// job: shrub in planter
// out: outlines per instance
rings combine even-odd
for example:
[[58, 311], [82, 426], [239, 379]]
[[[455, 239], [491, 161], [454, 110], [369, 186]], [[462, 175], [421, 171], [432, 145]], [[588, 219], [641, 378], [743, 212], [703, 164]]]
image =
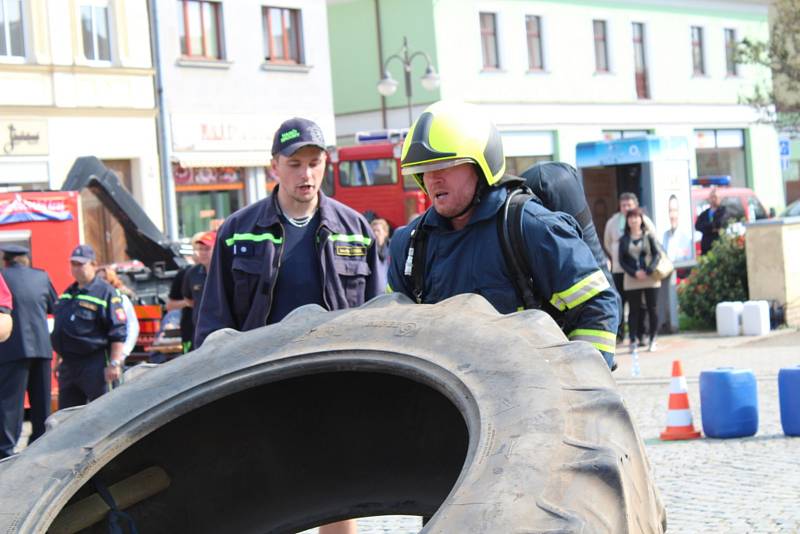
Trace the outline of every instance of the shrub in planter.
[[744, 236], [738, 235], [723, 234], [713, 245], [711, 250], [705, 255], [700, 257], [698, 264], [692, 271], [690, 275], [678, 288], [680, 310], [695, 322], [708, 328], [715, 328], [715, 307], [719, 302], [730, 301], [746, 301], [748, 297], [748, 286]]

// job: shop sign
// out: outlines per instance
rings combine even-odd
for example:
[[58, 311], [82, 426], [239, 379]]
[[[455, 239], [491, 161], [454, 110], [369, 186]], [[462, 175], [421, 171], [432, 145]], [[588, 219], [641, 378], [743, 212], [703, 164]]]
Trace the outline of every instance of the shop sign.
[[173, 165], [173, 176], [176, 185], [208, 185], [237, 183], [241, 181], [242, 169], [238, 168], [213, 168], [209, 167], [191, 168], [185, 168], [178, 165]]
[[64, 221], [72, 219], [72, 215], [62, 199], [52, 200], [36, 200], [26, 199], [19, 195], [15, 195], [12, 199], [0, 201], [0, 225], [22, 222], [37, 221]]
[[271, 147], [272, 135], [276, 126], [272, 121], [250, 115], [191, 115], [173, 114], [171, 118], [173, 149], [177, 151], [190, 151], [263, 150], [267, 147]]
[[0, 156], [48, 155], [49, 151], [46, 121], [20, 120], [0, 120], [0, 145], [2, 149]]

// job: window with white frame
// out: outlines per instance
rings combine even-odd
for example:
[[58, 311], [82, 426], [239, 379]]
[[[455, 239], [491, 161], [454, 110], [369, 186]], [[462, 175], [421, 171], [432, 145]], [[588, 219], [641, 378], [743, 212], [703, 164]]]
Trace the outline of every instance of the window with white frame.
[[264, 46], [265, 61], [272, 63], [299, 64], [304, 64], [303, 50], [301, 13], [299, 9], [273, 7], [265, 6], [263, 10]]
[[491, 13], [481, 12], [479, 15], [480, 21], [483, 67], [484, 70], [495, 70], [500, 68], [499, 60], [497, 33], [497, 28], [496, 13]]
[[737, 44], [736, 31], [733, 29], [724, 29], [725, 41], [726, 67], [726, 72], [728, 76], [738, 76], [738, 65], [736, 55], [738, 43]]
[[529, 62], [529, 71], [544, 71], [542, 41], [542, 35], [541, 16], [526, 15], [526, 26], [528, 50]]
[[84, 57], [89, 60], [94, 61], [111, 62], [111, 49], [109, 27], [109, 8], [107, 2], [83, 2], [80, 6], [80, 10]]
[[595, 55], [595, 71], [599, 73], [608, 73], [610, 69], [609, 68], [608, 45], [607, 38], [607, 24], [605, 20], [593, 20], [594, 45]]
[[691, 26], [691, 33], [692, 54], [693, 70], [694, 75], [705, 75], [706, 71], [704, 61], [704, 51], [703, 28], [696, 26]]
[[222, 32], [222, 8], [219, 2], [203, 0], [178, 0], [178, 17], [179, 35], [182, 57], [198, 59], [223, 59]]
[[24, 41], [23, 12], [22, 0], [0, 0], [0, 57], [24, 57], [25, 53]]

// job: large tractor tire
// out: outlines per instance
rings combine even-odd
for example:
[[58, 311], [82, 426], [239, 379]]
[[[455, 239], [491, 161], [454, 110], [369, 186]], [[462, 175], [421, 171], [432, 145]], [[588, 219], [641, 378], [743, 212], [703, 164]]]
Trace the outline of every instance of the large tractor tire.
[[301, 307], [278, 324], [245, 333], [223, 330], [210, 337], [201, 349], [145, 373], [83, 408], [57, 413], [47, 433], [22, 453], [0, 463], [0, 529], [4, 532], [107, 532], [104, 487], [143, 533], [208, 532], [291, 533], [339, 519], [386, 514], [408, 514], [429, 517], [424, 533], [657, 533], [665, 530], [665, 514], [654, 485], [643, 446], [602, 356], [587, 343], [569, 342], [547, 314], [531, 310], [502, 317], [480, 296], [462, 295], [435, 305], [414, 305], [404, 297], [394, 295], [377, 298], [357, 309], [329, 313], [316, 306]]

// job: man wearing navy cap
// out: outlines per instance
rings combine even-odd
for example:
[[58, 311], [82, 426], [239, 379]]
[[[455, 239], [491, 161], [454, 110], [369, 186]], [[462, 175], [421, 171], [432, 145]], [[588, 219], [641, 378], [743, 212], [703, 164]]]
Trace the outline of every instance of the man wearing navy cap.
[[59, 355], [59, 407], [64, 408], [88, 403], [107, 391], [107, 386], [120, 378], [123, 361], [123, 345], [127, 334], [125, 313], [120, 295], [111, 285], [96, 276], [96, 258], [94, 250], [88, 245], [79, 245], [72, 253], [70, 260], [71, 272], [76, 281], [60, 295], [54, 311], [55, 322], [51, 338], [54, 348]]
[[199, 310], [194, 344], [198, 348], [210, 333], [223, 328], [245, 331], [278, 322], [294, 309], [305, 304], [317, 304], [331, 311], [357, 306], [383, 291], [377, 274], [377, 250], [371, 228], [362, 215], [320, 192], [326, 165], [325, 144], [320, 126], [307, 119], [293, 118], [284, 122], [275, 133], [272, 148], [272, 170], [280, 182], [269, 197], [244, 208], [229, 216], [219, 230]]
[[12, 319], [16, 326], [7, 342], [0, 344], [0, 417], [2, 421], [0, 428], [0, 458], [11, 455], [21, 433], [24, 411], [24, 397], [27, 389], [30, 403], [32, 430], [29, 443], [41, 436], [45, 430], [45, 420], [50, 415], [51, 395], [51, 370], [52, 350], [48, 331], [47, 314], [53, 312], [57, 295], [46, 272], [30, 267], [29, 250], [21, 245], [8, 244], [1, 247], [5, 267], [0, 272], [5, 279], [13, 297]]

